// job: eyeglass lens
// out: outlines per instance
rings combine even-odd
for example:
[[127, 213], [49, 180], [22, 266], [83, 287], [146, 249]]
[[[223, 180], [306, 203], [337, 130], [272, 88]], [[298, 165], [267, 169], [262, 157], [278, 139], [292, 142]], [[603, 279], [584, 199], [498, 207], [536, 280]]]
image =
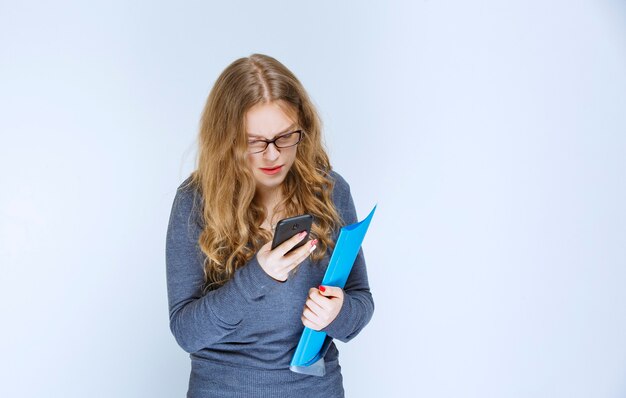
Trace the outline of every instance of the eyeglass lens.
[[297, 144], [300, 140], [300, 131], [293, 131], [295, 132], [288, 133], [275, 138], [274, 140], [253, 140], [248, 142], [248, 150], [252, 153], [261, 152], [265, 150], [269, 144], [273, 142], [277, 148], [283, 148], [292, 146]]

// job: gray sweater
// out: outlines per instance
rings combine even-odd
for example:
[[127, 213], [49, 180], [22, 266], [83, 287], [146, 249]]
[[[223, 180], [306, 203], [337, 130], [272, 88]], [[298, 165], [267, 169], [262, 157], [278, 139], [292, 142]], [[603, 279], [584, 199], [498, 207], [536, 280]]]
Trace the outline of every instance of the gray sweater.
[[[318, 286], [321, 282], [331, 254], [330, 250], [320, 262], [312, 262], [309, 258], [299, 265], [295, 274], [284, 282], [276, 281], [264, 272], [255, 257], [235, 272], [234, 277], [218, 289], [202, 294], [204, 256], [197, 243], [202, 223], [199, 210], [201, 200], [195, 189], [182, 187], [188, 183], [189, 178], [179, 186], [173, 203], [167, 232], [166, 249], [167, 287], [169, 307], [170, 328], [177, 342], [190, 356], [192, 365], [187, 397], [344, 397], [337, 347], [332, 343], [326, 354], [326, 375], [322, 377], [304, 375], [290, 372], [289, 365], [304, 327], [300, 319], [309, 288]], [[344, 290], [344, 301], [337, 318], [323, 330], [332, 338], [345, 342], [354, 338], [371, 319], [374, 309], [374, 303], [370, 292], [363, 253], [360, 249]], [[348, 183], [334, 171], [330, 174], [336, 182], [332, 196], [336, 208], [347, 225], [358, 221]], [[333, 233], [333, 239], [337, 240], [338, 230]]]

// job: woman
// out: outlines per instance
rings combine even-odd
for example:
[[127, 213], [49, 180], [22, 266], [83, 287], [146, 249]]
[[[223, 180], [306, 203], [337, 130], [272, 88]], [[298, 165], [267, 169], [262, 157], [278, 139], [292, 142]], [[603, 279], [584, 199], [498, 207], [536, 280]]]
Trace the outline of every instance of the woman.
[[[166, 254], [170, 328], [178, 343], [190, 356], [192, 364], [187, 397], [344, 397], [337, 347], [332, 343], [326, 354], [326, 376], [320, 377], [290, 372], [289, 365], [304, 326], [323, 331], [333, 338], [345, 342], [352, 340], [369, 321], [374, 309], [362, 250], [358, 255], [345, 288], [318, 286], [322, 279], [341, 226], [357, 222], [357, 216], [348, 185], [340, 175], [333, 171], [322, 145], [320, 119], [299, 80], [281, 63], [266, 55], [254, 54], [235, 61], [222, 72], [209, 95], [201, 119], [197, 168], [179, 187], [174, 200], [167, 233]], [[310, 236], [297, 235], [270, 251], [273, 229], [279, 219], [309, 213], [315, 218]], [[306, 245], [286, 254], [301, 239], [307, 239]]]

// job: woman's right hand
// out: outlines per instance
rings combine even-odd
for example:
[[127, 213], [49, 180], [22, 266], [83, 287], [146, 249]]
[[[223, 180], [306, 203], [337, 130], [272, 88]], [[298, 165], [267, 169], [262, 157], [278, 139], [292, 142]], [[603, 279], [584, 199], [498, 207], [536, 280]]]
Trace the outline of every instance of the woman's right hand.
[[285, 254], [294, 247], [299, 242], [305, 238], [307, 232], [305, 231], [295, 235], [271, 251], [272, 240], [263, 245], [256, 256], [257, 260], [264, 271], [275, 280], [283, 282], [287, 280], [289, 272], [296, 267], [309, 256], [310, 253], [314, 251], [316, 247], [317, 239], [312, 240], [288, 254]]

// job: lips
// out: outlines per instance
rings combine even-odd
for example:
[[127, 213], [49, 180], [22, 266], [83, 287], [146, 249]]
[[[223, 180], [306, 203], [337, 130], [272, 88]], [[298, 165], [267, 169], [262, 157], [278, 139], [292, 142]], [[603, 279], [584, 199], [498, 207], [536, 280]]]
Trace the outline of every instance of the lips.
[[278, 173], [282, 168], [284, 166], [280, 165], [272, 168], [260, 168], [261, 171], [266, 174], [270, 175]]

